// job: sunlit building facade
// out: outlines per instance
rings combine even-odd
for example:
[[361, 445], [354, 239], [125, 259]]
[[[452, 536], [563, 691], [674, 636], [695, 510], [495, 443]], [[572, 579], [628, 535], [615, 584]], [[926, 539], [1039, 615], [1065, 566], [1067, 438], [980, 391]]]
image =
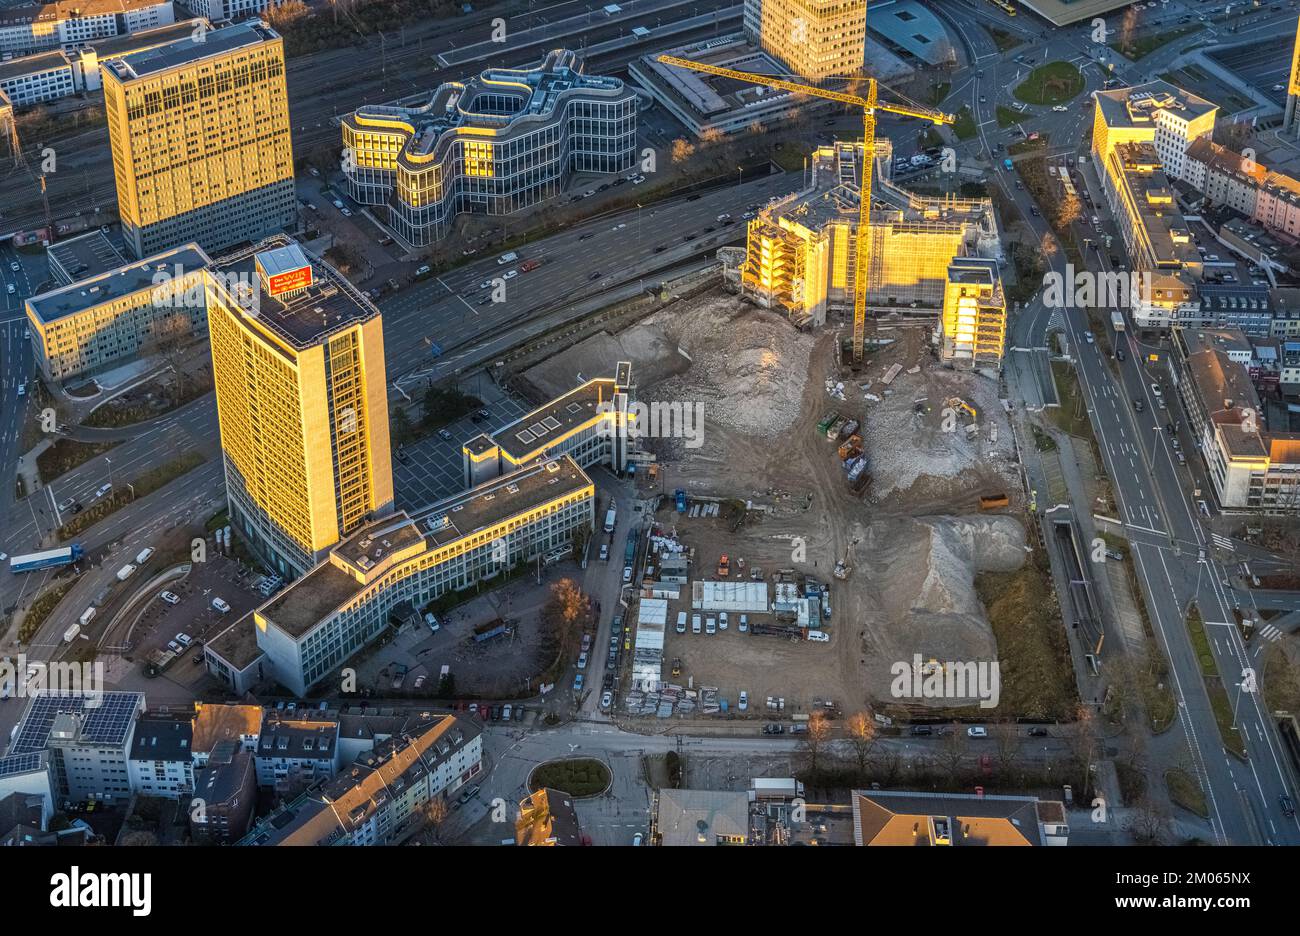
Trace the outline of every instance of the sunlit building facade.
[[559, 195], [573, 172], [610, 173], [626, 171], [635, 164], [637, 99], [633, 90], [616, 78], [582, 75], [573, 52], [551, 51], [541, 67], [530, 70], [490, 69], [465, 83], [446, 83], [431, 94], [390, 105], [365, 106], [342, 119], [344, 166], [351, 196], [361, 204], [386, 207], [391, 230], [410, 246], [428, 246], [446, 235], [457, 214], [472, 212], [505, 216]]
[[976, 369], [1000, 369], [1005, 347], [1006, 321], [1006, 304], [996, 260], [980, 258], [958, 258], [949, 267], [939, 334], [941, 361], [955, 366]]
[[[746, 247], [738, 275], [740, 295], [763, 307], [783, 310], [799, 327], [822, 325], [835, 316], [851, 315], [853, 309], [861, 167], [864, 149], [860, 143], [821, 147], [813, 153], [809, 182], [802, 190], [763, 209], [749, 224]], [[950, 263], [959, 256], [998, 258], [1000, 249], [994, 212], [988, 200], [922, 197], [906, 191], [889, 182], [889, 142], [878, 140], [873, 181], [870, 248], [866, 290], [867, 307], [874, 312], [898, 311], [934, 315], [943, 307]]]
[[852, 77], [861, 74], [864, 63], [866, 35], [867, 0], [744, 0], [743, 26], [746, 36], [753, 44], [788, 66], [792, 74], [814, 80], [835, 76]]
[[142, 258], [193, 240], [210, 254], [241, 243], [259, 240], [295, 224], [297, 213], [282, 38], [266, 25], [256, 20], [223, 29], [205, 31], [201, 42], [190, 37], [100, 64], [123, 236], [134, 255]]
[[379, 311], [342, 276], [288, 238], [278, 237], [219, 259], [208, 274], [206, 295], [216, 396], [231, 523], [261, 557], [286, 578], [302, 575], [322, 560], [331, 548], [374, 516], [391, 510], [393, 494], [383, 337]]

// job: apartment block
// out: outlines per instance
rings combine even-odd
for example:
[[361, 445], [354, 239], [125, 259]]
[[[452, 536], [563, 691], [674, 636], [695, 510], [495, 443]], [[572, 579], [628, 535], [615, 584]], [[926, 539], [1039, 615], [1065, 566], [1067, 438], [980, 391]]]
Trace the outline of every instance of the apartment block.
[[1069, 828], [1063, 803], [1029, 796], [866, 790], [856, 790], [851, 793], [855, 845], [862, 847], [882, 846], [933, 847], [1059, 847], [1068, 844]]
[[1148, 143], [1153, 146], [1166, 176], [1177, 181], [1184, 178], [1186, 152], [1195, 140], [1212, 136], [1218, 110], [1217, 105], [1162, 80], [1157, 80], [1137, 86], [1093, 93], [1095, 103], [1092, 144], [1092, 154], [1098, 166], [1107, 166], [1116, 148], [1123, 144]]
[[505, 216], [561, 194], [573, 172], [615, 173], [628, 170], [635, 164], [637, 99], [634, 91], [618, 79], [581, 74], [574, 52], [558, 50], [549, 53], [541, 67], [526, 70], [490, 69], [467, 82], [444, 83], [432, 93], [389, 104], [363, 107], [341, 119], [349, 192], [358, 203], [385, 207], [392, 231], [410, 246], [428, 246], [446, 235], [457, 214], [471, 212]]
[[301, 712], [268, 709], [264, 712], [255, 754], [256, 779], [259, 787], [271, 789], [281, 795], [294, 794], [336, 774], [341, 763], [338, 751], [339, 721], [327, 713], [317, 714], [309, 710]]
[[174, 23], [174, 7], [171, 0], [58, 0], [60, 2], [12, 6], [0, 11], [0, 53], [19, 56], [84, 44], [100, 39]]
[[1271, 430], [1266, 423], [1260, 400], [1249, 374], [1250, 347], [1238, 333], [1186, 328], [1173, 331], [1170, 375], [1199, 448], [1218, 504], [1227, 511], [1255, 511], [1275, 514], [1294, 513], [1300, 506], [1300, 433]]
[[401, 623], [441, 595], [469, 588], [570, 545], [576, 529], [592, 529], [594, 518], [594, 484], [568, 455], [528, 466], [412, 513], [399, 512], [371, 522], [329, 551], [328, 558], [250, 615], [258, 644], [274, 679], [294, 693], [301, 696], [396, 623]]
[[193, 794], [195, 786], [191, 720], [188, 716], [153, 715], [147, 714], [138, 720], [129, 755], [128, 769], [132, 791], [140, 795], [173, 798]]
[[47, 752], [52, 791], [59, 802], [101, 801], [115, 803], [125, 802], [132, 794], [129, 757], [138, 720], [146, 707], [143, 693], [113, 692], [65, 694], [43, 692], [33, 697], [15, 730], [7, 756]]
[[361, 755], [334, 778], [320, 783], [257, 824], [238, 844], [261, 846], [309, 846], [328, 845], [373, 846], [399, 844], [426, 825], [434, 801], [445, 811], [453, 794], [482, 771], [482, 740], [479, 728], [471, 722], [446, 715], [432, 717], [424, 724], [380, 742]]
[[61, 51], [54, 51], [0, 63], [0, 89], [15, 107], [27, 107], [73, 95], [79, 90], [78, 71], [74, 70], [74, 58]]
[[297, 214], [282, 38], [260, 21], [204, 32], [201, 42], [189, 37], [100, 63], [122, 230], [132, 254], [142, 258], [193, 240], [209, 254], [241, 243], [260, 240], [296, 223]]
[[204, 275], [210, 258], [195, 244], [190, 244], [27, 299], [24, 304], [36, 362], [47, 380], [64, 381], [93, 374], [126, 363], [148, 353], [204, 335], [207, 327]]
[[223, 742], [213, 750], [205, 766], [196, 770], [194, 796], [201, 808], [189, 810], [192, 837], [214, 844], [231, 844], [244, 836], [251, 824], [256, 798], [256, 784], [253, 755], [230, 742]]
[[318, 564], [341, 539], [392, 508], [393, 495], [382, 325], [378, 309], [342, 276], [284, 236], [219, 258], [206, 278], [209, 329], [220, 431], [232, 525], [275, 570], [286, 577], [301, 576]]
[[866, 44], [867, 0], [745, 0], [743, 11], [743, 30], [752, 43], [777, 59], [794, 75], [816, 81], [831, 77], [853, 77], [862, 74]]

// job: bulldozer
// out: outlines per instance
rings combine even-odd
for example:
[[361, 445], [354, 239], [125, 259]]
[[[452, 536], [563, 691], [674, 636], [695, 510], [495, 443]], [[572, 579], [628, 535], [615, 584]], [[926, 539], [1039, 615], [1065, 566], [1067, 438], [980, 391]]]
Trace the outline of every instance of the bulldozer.
[[682, 663], [681, 658], [674, 658], [672, 665], [672, 676], [675, 678], [680, 676]]

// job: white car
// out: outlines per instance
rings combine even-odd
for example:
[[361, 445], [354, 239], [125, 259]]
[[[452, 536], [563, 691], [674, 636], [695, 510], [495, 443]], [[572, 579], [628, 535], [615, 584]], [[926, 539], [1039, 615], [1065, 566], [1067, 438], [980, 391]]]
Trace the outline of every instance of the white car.
[[214, 609], [223, 614], [228, 612], [232, 609], [224, 600], [218, 597], [212, 599], [211, 605]]
[[519, 272], [516, 268], [508, 271], [503, 274], [503, 279], [507, 280], [518, 276]]
[[747, 691], [742, 690], [739, 695], [738, 710], [741, 711], [746, 711], [748, 707], [748, 698]]
[[167, 646], [169, 650], [176, 654], [179, 654], [183, 652], [183, 648], [173, 640], [168, 642]]
[[577, 663], [577, 667], [580, 671], [586, 668], [588, 659], [588, 654], [584, 652], [580, 654]]
[[1085, 341], [1089, 344], [1093, 344], [1095, 342], [1095, 338], [1094, 334], [1090, 331], [1085, 331], [1084, 334]]
[[110, 482], [101, 486], [94, 494], [94, 498], [97, 499], [104, 496], [110, 492], [113, 486]]
[[4, 561], [8, 558], [8, 554], [4, 552], [0, 552], [0, 562]]
[[622, 582], [629, 583], [632, 581], [633, 571], [631, 566], [624, 566]]
[[11, 283], [7, 285], [7, 290], [8, 294], [15, 294], [16, 290], [15, 284]]
[[712, 615], [706, 616], [705, 627], [705, 635], [712, 635], [716, 634], [716, 620]]
[[986, 738], [988, 735], [986, 727], [982, 726], [970, 726], [967, 732], [969, 737], [974, 738]]
[[180, 601], [180, 597], [171, 591], [164, 591], [159, 594], [160, 599], [169, 604], [174, 605], [178, 604]]
[[738, 628], [739, 632], [744, 633], [748, 632], [748, 622], [746, 614], [741, 614], [739, 618], [739, 623]]
[[176, 635], [175, 640], [183, 647], [188, 647], [192, 644], [192, 639], [188, 634], [181, 632]]
[[1158, 384], [1152, 383], [1150, 386], [1153, 397], [1159, 398], [1163, 395]]
[[720, 611], [719, 616], [718, 625], [719, 629], [724, 631], [728, 629], [728, 615], [726, 611]]
[[608, 710], [612, 703], [612, 692], [607, 690], [603, 692], [600, 701], [600, 708], [603, 710]]
[[24, 396], [26, 393], [26, 383], [25, 381], [18, 384], [17, 391], [17, 396]]
[[1063, 105], [1057, 105], [1052, 108], [1054, 112], [1065, 112], [1069, 109]]
[[22, 268], [20, 264], [16, 261], [11, 261], [10, 268], [12, 272], [20, 272]]
[[811, 642], [830, 642], [830, 635], [824, 631], [816, 630], [809, 630], [807, 634], [807, 639]]
[[602, 544], [599, 551], [599, 559], [602, 561], [608, 561], [609, 557], [609, 544]]

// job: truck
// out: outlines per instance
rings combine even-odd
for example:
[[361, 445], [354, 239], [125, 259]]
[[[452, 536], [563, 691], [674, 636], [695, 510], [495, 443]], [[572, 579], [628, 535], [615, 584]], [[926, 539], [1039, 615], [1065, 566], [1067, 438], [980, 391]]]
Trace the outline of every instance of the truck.
[[754, 778], [751, 782], [751, 789], [755, 799], [790, 799], [804, 796], [804, 785], [800, 782], [793, 778]]
[[1111, 314], [1111, 318], [1113, 329], [1116, 334], [1125, 332], [1125, 323], [1122, 311], [1118, 309], [1114, 309]]
[[838, 450], [839, 459], [848, 467], [848, 463], [862, 454], [862, 440], [860, 435], [852, 434], [840, 446]]
[[133, 574], [136, 569], [135, 565], [129, 563], [125, 565], [117, 572], [116, 577], [119, 581], [125, 581]]
[[1004, 493], [996, 494], [981, 495], [979, 499], [979, 505], [981, 510], [989, 510], [1008, 506], [1009, 502], [1008, 496]]
[[678, 488], [675, 492], [675, 502], [677, 514], [685, 514], [687, 507], [687, 496], [685, 491]]
[[83, 554], [83, 546], [75, 543], [68, 546], [29, 554], [12, 556], [10, 560], [10, 570], [14, 573], [32, 571], [41, 569], [68, 565], [80, 559]]
[[79, 626], [84, 627], [93, 619], [96, 613], [96, 608], [92, 607], [88, 607], [80, 617], [78, 622]]
[[852, 436], [858, 432], [859, 426], [858, 420], [851, 419], [840, 428], [837, 440], [843, 440]]
[[81, 626], [79, 623], [71, 625], [64, 633], [63, 640], [66, 643], [71, 643], [81, 633]]
[[605, 518], [604, 527], [604, 532], [609, 533], [613, 533], [615, 529], [617, 513], [616, 512], [616, 501], [611, 499]]
[[840, 430], [848, 421], [845, 417], [837, 416], [830, 424], [825, 431], [826, 438], [832, 441], [838, 440]]
[[720, 558], [717, 572], [718, 578], [727, 578], [729, 575], [729, 558], [726, 554], [722, 554]]
[[142, 565], [148, 561], [155, 551], [153, 547], [146, 547], [138, 553], [135, 559], [135, 564], [137, 567]]
[[825, 416], [817, 425], [816, 430], [819, 435], [825, 434], [829, 428], [839, 416], [838, 412], [833, 411]]

